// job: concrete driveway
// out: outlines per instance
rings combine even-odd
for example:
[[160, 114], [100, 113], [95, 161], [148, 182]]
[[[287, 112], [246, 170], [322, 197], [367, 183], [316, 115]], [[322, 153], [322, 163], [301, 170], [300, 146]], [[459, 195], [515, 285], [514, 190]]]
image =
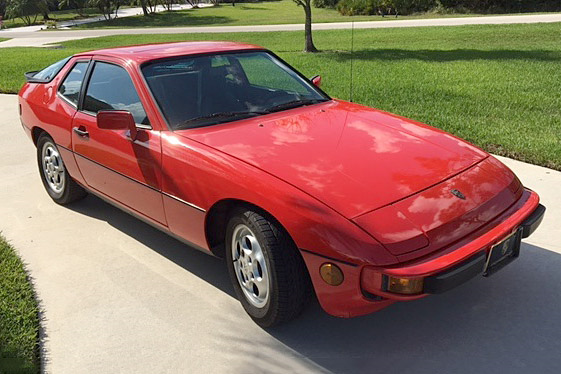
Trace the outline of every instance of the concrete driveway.
[[539, 192], [548, 208], [543, 225], [530, 240], [526, 240], [519, 259], [489, 279], [478, 278], [448, 293], [394, 306], [375, 314], [348, 320], [329, 317], [314, 302], [298, 320], [269, 331], [259, 328], [247, 316], [233, 294], [223, 262], [189, 248], [92, 196], [69, 207], [58, 206], [49, 199], [42, 186], [36, 169], [34, 147], [24, 134], [18, 121], [15, 96], [0, 95], [0, 146], [2, 157], [0, 165], [0, 229], [19, 251], [33, 278], [44, 312], [46, 368], [49, 373], [352, 373], [521, 373], [558, 374], [561, 370], [561, 264], [560, 197], [561, 173], [505, 159], [526, 184]]

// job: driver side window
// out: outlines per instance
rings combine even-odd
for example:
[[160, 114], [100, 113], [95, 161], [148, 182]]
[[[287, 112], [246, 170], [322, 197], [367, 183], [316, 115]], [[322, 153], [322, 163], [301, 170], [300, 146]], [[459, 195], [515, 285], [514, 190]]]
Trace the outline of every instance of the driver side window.
[[127, 71], [123, 68], [113, 64], [102, 62], [96, 62], [90, 79], [88, 85], [84, 101], [83, 110], [95, 113], [101, 110], [125, 110], [130, 112], [133, 116], [136, 123], [139, 124], [149, 125], [149, 121], [132, 81]]

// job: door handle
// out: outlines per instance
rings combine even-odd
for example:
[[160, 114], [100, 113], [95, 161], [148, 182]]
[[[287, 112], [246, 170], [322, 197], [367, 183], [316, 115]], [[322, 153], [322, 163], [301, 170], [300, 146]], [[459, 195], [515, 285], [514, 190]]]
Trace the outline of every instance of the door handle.
[[81, 127], [74, 127], [73, 130], [78, 136], [87, 138], [88, 136], [89, 138], [89, 134], [87, 130], [86, 131], [84, 126], [79, 126]]

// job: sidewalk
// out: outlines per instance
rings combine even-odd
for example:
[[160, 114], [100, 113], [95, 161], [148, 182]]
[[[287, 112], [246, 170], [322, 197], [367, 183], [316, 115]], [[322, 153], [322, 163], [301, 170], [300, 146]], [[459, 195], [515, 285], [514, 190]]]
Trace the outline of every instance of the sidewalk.
[[[96, 22], [105, 20], [104, 16], [72, 20], [57, 22], [57, 29], [68, 29], [73, 26]], [[26, 26], [4, 29], [0, 30], [0, 35], [23, 32], [34, 32], [47, 29], [45, 25], [33, 25], [31, 26]], [[143, 12], [141, 7], [131, 7], [127, 8], [120, 8], [117, 13], [117, 18], [120, 18], [141, 15]], [[172, 9], [175, 10], [191, 9], [193, 5], [187, 4], [173, 4]], [[157, 5], [155, 12], [161, 12], [166, 11], [166, 8], [161, 5]], [[202, 3], [197, 6], [202, 7], [212, 6], [211, 4]]]
[[[181, 27], [149, 28], [112, 29], [68, 30], [41, 32], [20, 32], [16, 31], [0, 32], [0, 37], [8, 37], [13, 39], [0, 43], [0, 48], [22, 46], [45, 47], [49, 44], [62, 42], [68, 40], [115, 35], [130, 34], [165, 34], [188, 33], [216, 33], [295, 31], [304, 29], [304, 24], [282, 24], [278, 25], [219, 26]], [[377, 21], [354, 22], [354, 28], [359, 29], [409, 27], [452, 26], [469, 25], [543, 23], [561, 22], [561, 13], [551, 14], [494, 16], [427, 19], [405, 20]], [[349, 29], [353, 26], [353, 22], [339, 22], [337, 23], [319, 23], [313, 24], [313, 30]]]

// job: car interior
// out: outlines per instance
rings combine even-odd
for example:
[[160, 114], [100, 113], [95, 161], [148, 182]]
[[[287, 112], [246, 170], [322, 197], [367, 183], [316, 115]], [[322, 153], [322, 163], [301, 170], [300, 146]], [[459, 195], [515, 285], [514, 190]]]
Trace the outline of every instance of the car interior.
[[209, 58], [199, 58], [185, 59], [150, 65], [143, 68], [147, 82], [171, 127], [175, 128], [180, 127], [182, 123], [193, 118], [208, 116], [218, 112], [262, 111], [279, 100], [282, 102], [299, 98], [298, 93], [251, 84], [241, 64], [235, 56], [213, 56]]

